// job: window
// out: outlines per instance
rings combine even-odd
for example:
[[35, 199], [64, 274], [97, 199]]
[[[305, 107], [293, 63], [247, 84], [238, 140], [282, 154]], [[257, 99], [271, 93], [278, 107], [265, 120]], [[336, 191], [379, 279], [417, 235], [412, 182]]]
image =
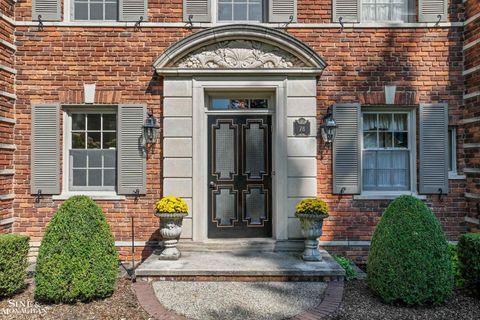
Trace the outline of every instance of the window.
[[449, 128], [448, 131], [448, 169], [449, 173], [453, 174], [457, 174], [456, 165], [456, 129], [454, 128]]
[[214, 110], [229, 110], [252, 109], [268, 109], [268, 99], [255, 99], [241, 98], [237, 99], [219, 98], [212, 98], [211, 108]]
[[409, 113], [405, 112], [363, 112], [362, 115], [363, 126], [362, 169], [362, 182], [364, 191], [401, 191], [410, 190], [410, 162], [411, 153], [409, 144]]
[[256, 21], [261, 22], [263, 19], [263, 4], [262, 0], [218, 0], [218, 21]]
[[361, 9], [363, 22], [377, 22], [388, 21], [409, 22], [409, 0], [362, 0], [362, 5]]
[[111, 20], [116, 21], [118, 18], [118, 0], [74, 0], [74, 20]]
[[71, 140], [71, 145], [69, 151], [69, 164], [70, 182], [69, 186], [71, 191], [90, 190], [115, 190], [116, 180], [116, 165], [117, 125], [116, 113], [73, 113], [70, 115], [71, 121], [71, 128], [70, 132]]

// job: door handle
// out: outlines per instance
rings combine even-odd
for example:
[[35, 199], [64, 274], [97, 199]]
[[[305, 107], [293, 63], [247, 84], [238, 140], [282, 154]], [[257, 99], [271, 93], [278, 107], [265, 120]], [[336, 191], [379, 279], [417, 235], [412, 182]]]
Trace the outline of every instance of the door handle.
[[212, 180], [209, 184], [209, 188], [212, 189], [216, 189], [217, 187], [217, 186]]

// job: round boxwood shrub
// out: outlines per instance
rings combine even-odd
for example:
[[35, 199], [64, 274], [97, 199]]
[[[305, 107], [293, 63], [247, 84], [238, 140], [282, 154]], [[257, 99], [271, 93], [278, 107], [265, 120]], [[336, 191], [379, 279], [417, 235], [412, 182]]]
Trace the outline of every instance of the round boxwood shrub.
[[75, 196], [70, 198], [62, 204], [48, 225], [39, 250], [35, 275], [35, 297], [41, 301], [70, 303], [78, 300], [87, 301], [97, 298], [109, 297], [113, 292], [118, 272], [118, 254], [114, 245], [114, 240], [101, 208], [92, 200], [85, 196]]
[[20, 289], [22, 289], [25, 285], [25, 280], [27, 273], [26, 271], [27, 267], [27, 257], [29, 249], [29, 237], [15, 234], [0, 234], [0, 299], [3, 297], [12, 295]]
[[367, 282], [369, 287], [380, 296], [385, 303], [399, 303], [409, 305], [436, 303], [442, 302], [451, 295], [454, 282], [448, 244], [439, 222], [431, 211], [422, 201], [411, 196], [401, 196], [393, 201], [386, 210], [375, 230], [368, 255], [367, 276]]

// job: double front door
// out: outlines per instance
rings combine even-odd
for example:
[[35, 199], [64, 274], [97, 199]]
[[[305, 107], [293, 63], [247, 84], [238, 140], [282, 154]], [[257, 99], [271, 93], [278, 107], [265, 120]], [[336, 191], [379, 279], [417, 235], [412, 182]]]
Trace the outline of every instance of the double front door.
[[271, 127], [271, 116], [265, 115], [208, 115], [208, 237], [219, 238], [272, 237], [272, 190]]

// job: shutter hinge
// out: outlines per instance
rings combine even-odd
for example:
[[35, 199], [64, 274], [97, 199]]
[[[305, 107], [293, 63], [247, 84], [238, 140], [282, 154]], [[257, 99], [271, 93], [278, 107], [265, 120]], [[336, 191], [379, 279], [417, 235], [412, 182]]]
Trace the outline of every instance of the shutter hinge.
[[134, 191], [133, 195], [134, 193], [134, 203], [137, 203], [140, 195], [140, 190], [138, 188]]
[[42, 15], [38, 15], [38, 27], [37, 31], [43, 31], [44, 27], [42, 19]]
[[42, 190], [40, 189], [38, 189], [35, 199], [35, 203], [39, 203], [41, 199], [42, 194]]

